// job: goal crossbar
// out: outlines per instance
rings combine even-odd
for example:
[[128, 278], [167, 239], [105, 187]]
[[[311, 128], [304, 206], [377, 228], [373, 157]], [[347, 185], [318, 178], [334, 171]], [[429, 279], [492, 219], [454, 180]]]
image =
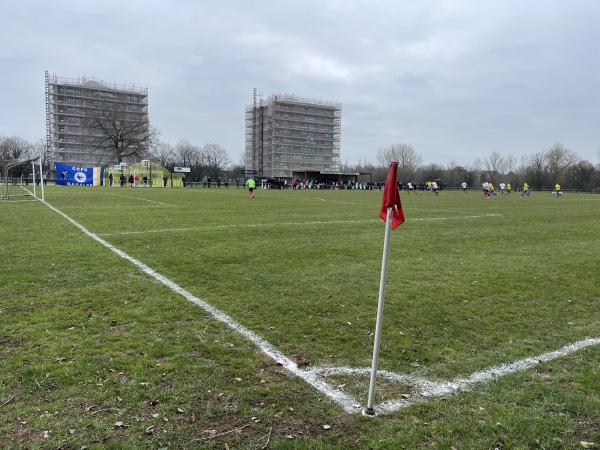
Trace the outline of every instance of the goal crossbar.
[[[36, 161], [39, 162], [39, 180], [42, 181], [42, 172], [41, 159], [39, 156], [25, 160], [12, 159], [0, 160], [1, 173], [2, 177], [2, 194], [0, 198], [1, 201], [8, 201], [31, 200], [38, 199], [36, 191]], [[20, 166], [27, 166], [30, 162], [32, 166], [33, 182], [33, 193], [28, 187], [28, 178], [24, 180], [23, 177], [17, 178], [9, 178], [9, 170]], [[41, 195], [41, 200], [44, 200], [43, 181], [40, 185]]]

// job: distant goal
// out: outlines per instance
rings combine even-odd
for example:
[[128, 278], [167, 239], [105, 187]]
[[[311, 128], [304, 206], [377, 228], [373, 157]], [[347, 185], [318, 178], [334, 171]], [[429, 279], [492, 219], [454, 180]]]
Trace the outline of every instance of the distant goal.
[[[10, 159], [0, 161], [1, 171], [0, 173], [2, 185], [2, 194], [0, 198], [1, 202], [13, 202], [35, 200], [39, 200], [39, 194], [44, 201], [43, 187], [43, 183], [40, 183], [36, 190], [36, 180], [41, 180], [41, 176], [42, 172], [40, 163], [39, 171], [36, 177], [36, 162], [41, 160], [37, 157], [25, 161]], [[27, 167], [31, 164], [33, 178], [29, 181], [29, 176], [23, 176], [23, 168]]]

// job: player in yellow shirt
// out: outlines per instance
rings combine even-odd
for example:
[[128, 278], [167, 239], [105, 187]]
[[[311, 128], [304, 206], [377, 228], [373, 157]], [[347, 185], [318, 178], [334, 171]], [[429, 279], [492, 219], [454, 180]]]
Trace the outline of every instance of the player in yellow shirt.
[[508, 194], [512, 193], [511, 192], [512, 187], [510, 183], [508, 183], [506, 187], [507, 193]]
[[526, 183], [525, 182], [523, 186], [522, 197], [526, 194], [529, 198], [530, 194], [529, 189], [529, 185]]
[[557, 182], [555, 185], [555, 190], [557, 197], [560, 197], [561, 196], [561, 192], [560, 190], [561, 188], [559, 184]]

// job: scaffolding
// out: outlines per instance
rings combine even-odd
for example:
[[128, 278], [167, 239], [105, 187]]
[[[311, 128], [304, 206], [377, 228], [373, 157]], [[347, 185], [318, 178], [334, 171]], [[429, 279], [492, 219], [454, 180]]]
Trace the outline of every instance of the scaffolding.
[[246, 107], [246, 129], [245, 168], [256, 173], [259, 177], [272, 178], [291, 178], [294, 170], [299, 168], [334, 172], [339, 171], [340, 165], [341, 103], [303, 98], [292, 94], [273, 94], [264, 101], [261, 94], [258, 98], [255, 88], [253, 104]]
[[94, 144], [93, 134], [86, 123], [93, 117], [97, 117], [103, 109], [118, 110], [125, 121], [148, 121], [148, 89], [133, 85], [125, 85], [105, 82], [91, 77], [70, 78], [58, 76], [45, 71], [46, 129], [47, 150], [52, 161], [76, 166], [102, 164], [114, 161], [114, 155], [108, 153], [102, 148]]

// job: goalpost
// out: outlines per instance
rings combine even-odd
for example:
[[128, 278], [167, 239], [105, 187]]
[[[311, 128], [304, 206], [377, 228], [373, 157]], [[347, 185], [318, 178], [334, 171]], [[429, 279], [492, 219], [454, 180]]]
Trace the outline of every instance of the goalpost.
[[[4, 202], [12, 202], [32, 200], [36, 200], [40, 199], [37, 194], [36, 189], [36, 182], [39, 182], [41, 198], [44, 202], [44, 190], [42, 170], [42, 163], [40, 157], [36, 157], [28, 160], [20, 161], [15, 159], [0, 161], [2, 168], [1, 177], [2, 175], [2, 194], [0, 200]], [[32, 184], [30, 187], [28, 178], [11, 176], [10, 170], [21, 166], [25, 166], [31, 162], [33, 175]], [[39, 177], [36, 177], [36, 160], [39, 164]]]

